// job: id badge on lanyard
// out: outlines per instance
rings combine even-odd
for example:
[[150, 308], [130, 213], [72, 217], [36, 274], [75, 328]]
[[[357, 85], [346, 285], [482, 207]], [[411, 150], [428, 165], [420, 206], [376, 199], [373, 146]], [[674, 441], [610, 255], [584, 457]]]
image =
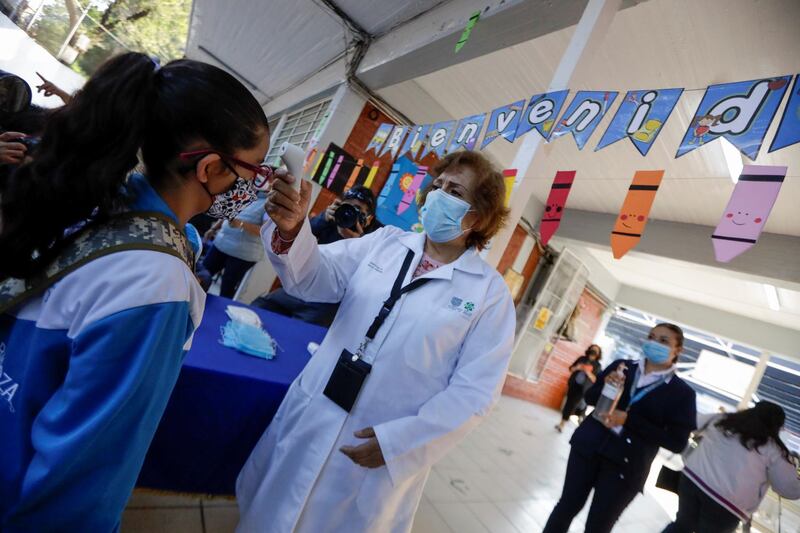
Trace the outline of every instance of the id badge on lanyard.
[[396, 279], [389, 297], [383, 304], [378, 314], [373, 321], [364, 339], [355, 354], [347, 350], [343, 350], [324, 390], [323, 394], [349, 413], [356, 401], [365, 381], [371, 371], [372, 365], [363, 360], [364, 352], [367, 346], [373, 339], [401, 296], [427, 283], [431, 278], [417, 279], [402, 288], [402, 284], [413, 260], [414, 254], [412, 250], [408, 250], [404, 262]]

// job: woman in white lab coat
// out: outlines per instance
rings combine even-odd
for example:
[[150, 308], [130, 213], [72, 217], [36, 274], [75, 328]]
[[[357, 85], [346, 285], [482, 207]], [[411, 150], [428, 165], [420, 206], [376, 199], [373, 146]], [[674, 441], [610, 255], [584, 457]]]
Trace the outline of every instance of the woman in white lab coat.
[[[291, 176], [276, 181], [265, 205], [272, 222], [261, 229], [267, 253], [288, 293], [308, 301], [343, 303], [323, 343], [291, 387], [272, 422], [245, 464], [237, 483], [241, 533], [270, 532], [409, 532], [430, 468], [486, 416], [499, 396], [513, 345], [515, 314], [513, 301], [501, 276], [477, 255], [507, 218], [503, 177], [478, 152], [458, 152], [443, 159], [433, 172], [435, 177], [421, 211], [425, 234], [409, 233], [390, 226], [360, 238], [318, 247], [305, 217], [311, 186], [304, 182], [299, 194], [290, 187]], [[353, 367], [372, 366], [362, 385], [353, 375]], [[394, 306], [386, 303], [400, 286], [414, 288], [398, 297]], [[391, 310], [377, 329], [373, 325], [385, 303]], [[359, 393], [352, 406], [340, 398]]]

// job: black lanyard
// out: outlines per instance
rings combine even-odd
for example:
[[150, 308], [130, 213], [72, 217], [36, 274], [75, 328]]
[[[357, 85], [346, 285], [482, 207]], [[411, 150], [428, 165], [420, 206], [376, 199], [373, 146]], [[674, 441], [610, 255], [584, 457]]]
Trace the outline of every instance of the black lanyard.
[[382, 307], [367, 332], [365, 341], [359, 351], [361, 352], [368, 342], [373, 340], [378, 331], [383, 324], [395, 305], [402, 295], [414, 290], [432, 280], [429, 278], [418, 279], [403, 287], [402, 284], [409, 269], [414, 256], [413, 250], [408, 250], [406, 257], [395, 281], [389, 297], [384, 302]]

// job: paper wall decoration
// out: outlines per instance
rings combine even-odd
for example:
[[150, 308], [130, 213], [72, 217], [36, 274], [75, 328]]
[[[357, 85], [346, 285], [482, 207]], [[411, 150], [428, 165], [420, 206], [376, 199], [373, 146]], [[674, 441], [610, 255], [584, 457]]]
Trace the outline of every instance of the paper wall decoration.
[[540, 223], [539, 228], [542, 246], [545, 246], [558, 229], [563, 216], [567, 201], [577, 171], [558, 171], [551, 186], [551, 189], [546, 202], [545, 207]]
[[579, 149], [582, 149], [618, 95], [617, 91], [579, 91], [574, 98], [552, 132], [552, 138], [558, 138], [571, 132]]
[[415, 125], [417, 126], [412, 126], [401, 149], [398, 153], [399, 156], [408, 156], [412, 159], [416, 159], [421, 149], [425, 143], [431, 126], [429, 125]]
[[481, 146], [482, 150], [495, 139], [499, 136], [504, 138], [509, 142], [513, 143], [516, 137], [517, 130], [525, 103], [524, 99], [510, 104], [503, 106], [492, 111]]
[[446, 153], [451, 153], [463, 148], [467, 150], [473, 150], [482, 131], [483, 124], [487, 114], [481, 114], [463, 118], [459, 121]]
[[655, 170], [653, 171], [637, 171], [630, 186], [611, 235], [611, 246], [614, 258], [619, 259], [638, 244], [645, 228], [652, 205], [665, 170]]
[[377, 218], [383, 223], [393, 225], [405, 230], [421, 232], [422, 228], [420, 223], [417, 203], [419, 192], [429, 185], [432, 179], [426, 172], [427, 168], [418, 166], [410, 159], [404, 156], [394, 163], [388, 179], [378, 198], [376, 213]]
[[481, 11], [479, 10], [473, 13], [468, 21], [466, 26], [461, 35], [455, 47], [455, 52], [458, 53], [463, 47], [466, 43], [469, 38], [472, 31], [474, 27], [477, 23], [480, 17]]
[[433, 153], [440, 158], [444, 156], [450, 138], [456, 125], [456, 121], [447, 121], [434, 124], [431, 126], [427, 142], [422, 152], [421, 158], [425, 158], [429, 153]]
[[380, 157], [390, 152], [393, 160], [395, 158], [409, 129], [409, 126], [395, 126], [392, 130], [379, 153]]
[[361, 184], [365, 184], [369, 176], [377, 170], [363, 165], [363, 160], [357, 160], [341, 148], [332, 143], [322, 155], [316, 165], [310, 179], [318, 183], [338, 195], [342, 194], [346, 189]]
[[597, 151], [623, 138], [629, 138], [642, 156], [646, 155], [681, 96], [683, 88], [669, 89], [629, 91], [626, 95], [606, 131], [595, 149]]
[[386, 141], [394, 126], [393, 124], [383, 123], [379, 127], [375, 134], [366, 147], [365, 152], [373, 150], [378, 153]]
[[721, 136], [729, 141], [751, 160], [755, 160], [768, 128], [777, 110], [789, 83], [791, 76], [784, 76], [775, 78], [713, 85], [708, 87], [676, 154], [677, 158]]
[[569, 92], [568, 90], [562, 90], [548, 93], [538, 94], [531, 97], [527, 108], [520, 119], [515, 139], [520, 137], [532, 129], [536, 129], [542, 136], [545, 140], [549, 139], [559, 113], [563, 106]]
[[505, 195], [504, 206], [508, 208], [510, 205], [510, 201], [517, 175], [517, 169], [506, 169], [502, 171], [505, 187]]
[[768, 217], [779, 193], [787, 172], [787, 166], [771, 166], [745, 165], [719, 223], [715, 229], [712, 239], [716, 260], [720, 262], [726, 263], [751, 248], [757, 241], [766, 223]]
[[380, 160], [374, 161], [372, 166], [363, 185], [368, 188], [371, 188], [377, 173], [380, 167]]
[[794, 144], [800, 142], [800, 74], [795, 79], [792, 89], [777, 131], [769, 149], [770, 153], [774, 151]]

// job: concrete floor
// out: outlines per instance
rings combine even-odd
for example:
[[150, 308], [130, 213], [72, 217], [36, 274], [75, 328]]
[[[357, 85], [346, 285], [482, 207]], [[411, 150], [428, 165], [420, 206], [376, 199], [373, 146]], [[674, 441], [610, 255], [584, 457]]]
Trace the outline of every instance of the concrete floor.
[[[553, 428], [559, 416], [554, 410], [504, 396], [489, 418], [433, 469], [415, 520], [413, 533], [535, 533], [541, 530], [561, 491], [569, 448], [569, 436], [576, 426], [571, 423], [562, 435]], [[208, 499], [135, 493], [123, 517], [122, 533], [226, 533], [233, 532], [238, 519], [238, 512], [233, 499]], [[668, 523], [677, 503], [674, 496], [653, 487], [652, 475], [645, 494], [638, 497], [622, 516], [614, 531], [621, 533], [642, 533], [659, 532]], [[582, 532], [588, 505], [576, 519], [570, 532]]]

